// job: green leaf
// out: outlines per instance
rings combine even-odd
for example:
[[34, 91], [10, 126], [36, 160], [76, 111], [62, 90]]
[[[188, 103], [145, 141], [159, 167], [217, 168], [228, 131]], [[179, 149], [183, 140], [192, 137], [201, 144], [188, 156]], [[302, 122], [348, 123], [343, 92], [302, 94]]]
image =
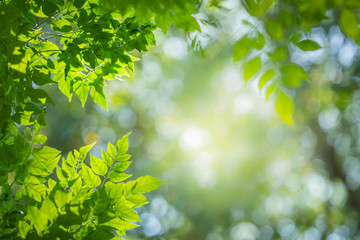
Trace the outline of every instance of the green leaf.
[[135, 186], [133, 190], [132, 189], [132, 193], [144, 193], [149, 192], [155, 190], [161, 185], [165, 183], [167, 183], [150, 176], [142, 176], [144, 177], [139, 177], [138, 179], [133, 182], [135, 182]]
[[105, 163], [109, 166], [112, 166], [113, 162], [113, 160], [111, 156], [102, 149], [102, 158]]
[[119, 155], [118, 158], [117, 156], [115, 160], [118, 161], [126, 161], [130, 159], [131, 155], [127, 154], [121, 154], [123, 155]]
[[171, 19], [171, 13], [164, 12], [164, 14], [159, 14], [155, 16], [155, 20], [157, 25], [165, 34], [169, 28], [170, 28], [172, 20]]
[[43, 135], [39, 135], [35, 136], [34, 140], [33, 138], [34, 143], [40, 144], [44, 144], [47, 140], [47, 137]]
[[104, 161], [90, 154], [90, 164], [92, 169], [96, 174], [104, 176], [107, 172], [108, 170], [108, 168]]
[[268, 99], [272, 93], [273, 93], [276, 88], [276, 87], [275, 83], [273, 83], [267, 87], [265, 95], [265, 99]]
[[341, 10], [339, 17], [339, 22], [340, 28], [344, 34], [345, 34], [351, 38], [356, 39], [358, 36], [358, 18], [357, 14], [354, 10], [349, 8], [343, 7]]
[[287, 59], [288, 56], [287, 49], [285, 46], [281, 46], [279, 47], [274, 51], [267, 54], [271, 57], [272, 61], [277, 62], [283, 61]]
[[243, 0], [244, 6], [245, 4], [246, 9], [250, 14], [255, 16], [259, 16], [263, 15], [272, 4], [275, 1], [273, 0], [260, 0], [262, 1], [254, 0]]
[[56, 184], [56, 182], [50, 178], [48, 178], [48, 186], [50, 193], [52, 191]]
[[55, 14], [55, 13], [58, 9], [56, 5], [51, 1], [49, 0], [45, 0], [41, 6], [43, 8], [41, 8], [43, 13], [49, 17], [50, 17]]
[[57, 165], [61, 157], [61, 155], [58, 155], [58, 156], [52, 159], [49, 159], [44, 162], [43, 162], [46, 167], [48, 172], [52, 172]]
[[71, 166], [68, 162], [69, 161], [63, 161], [62, 164], [62, 170], [66, 172], [68, 180], [68, 182], [72, 181], [78, 178], [79, 176], [76, 170], [75, 171], [75, 167]]
[[268, 34], [273, 38], [277, 40], [282, 40], [284, 36], [284, 29], [282, 25], [279, 21], [272, 19], [268, 19], [265, 23], [265, 27]]
[[233, 62], [237, 62], [248, 54], [252, 47], [252, 43], [248, 37], [246, 36], [243, 37], [237, 41], [235, 43], [233, 47]]
[[42, 41], [40, 50], [42, 54], [46, 57], [49, 57], [55, 54], [56, 54], [60, 53], [60, 49], [55, 44], [51, 42], [43, 42]]
[[[11, 154], [14, 154], [19, 162], [25, 160], [28, 155], [28, 154], [30, 151], [30, 144], [20, 135], [22, 134], [18, 134], [18, 135], [14, 137], [14, 149], [6, 149], [9, 150], [13, 153], [9, 153]], [[8, 148], [7, 145], [4, 145], [5, 148]]]
[[113, 171], [111, 172], [110, 172], [108, 176], [111, 181], [115, 183], [116, 182], [120, 182], [125, 180], [132, 176], [132, 174], [121, 173]]
[[94, 142], [90, 144], [82, 147], [79, 149], [80, 155], [84, 156], [84, 159], [87, 154], [96, 143], [97, 142]]
[[303, 80], [307, 80], [309, 78], [303, 68], [295, 64], [286, 64], [288, 65], [283, 65], [280, 69], [281, 72], [283, 77], [283, 82], [286, 86], [294, 88], [298, 87], [301, 85], [301, 81]]
[[67, 164], [68, 164], [73, 167], [75, 167], [77, 163], [77, 161], [72, 153], [73, 152], [69, 152], [66, 159]]
[[296, 43], [296, 46], [300, 48], [301, 50], [306, 51], [313, 51], [321, 48], [319, 44], [317, 42], [307, 39], [309, 40], [304, 40]]
[[13, 69], [21, 73], [26, 74], [27, 65], [29, 60], [29, 56], [23, 56], [25, 57], [21, 58], [20, 62], [16, 63], [9, 63], [9, 66]]
[[81, 83], [80, 85], [75, 91], [80, 100], [82, 104], [82, 106], [83, 108], [85, 104], [88, 96], [88, 94], [90, 87], [85, 84], [86, 83]]
[[58, 208], [61, 209], [71, 200], [72, 196], [71, 192], [65, 192], [61, 190], [56, 190], [54, 197], [55, 203]]
[[52, 21], [51, 27], [54, 31], [67, 32], [68, 32], [72, 31], [72, 27], [70, 23], [66, 19], [62, 18], [58, 18], [58, 19], [53, 22]]
[[123, 195], [124, 189], [124, 183], [118, 183], [116, 184], [112, 182], [108, 182], [107, 181], [106, 186], [108, 192], [108, 196], [112, 199], [120, 199], [124, 194]]
[[107, 110], [108, 110], [106, 98], [102, 88], [101, 88], [97, 86], [92, 86], [91, 88], [90, 95], [96, 104], [97, 104], [103, 107]]
[[49, 198], [45, 198], [42, 204], [40, 211], [42, 211], [47, 217], [50, 221], [53, 221], [58, 215], [58, 213], [55, 205]]
[[293, 114], [294, 108], [294, 104], [292, 99], [282, 92], [281, 91], [275, 103], [276, 109], [282, 120], [284, 122], [290, 126], [292, 126], [294, 125]]
[[135, 204], [135, 207], [139, 207], [143, 205], [148, 203], [148, 202], [145, 196], [140, 194], [132, 194], [126, 199], [129, 201]]
[[47, 194], [48, 190], [48, 189], [44, 184], [40, 183], [40, 182], [36, 177], [32, 176], [28, 176], [24, 181], [25, 185], [30, 197], [31, 197], [38, 202], [41, 202], [42, 196], [44, 196]]
[[244, 69], [244, 78], [245, 82], [246, 82], [252, 78], [261, 68], [261, 61], [260, 56], [257, 56], [246, 63]]
[[125, 154], [128, 150], [129, 145], [128, 144], [128, 137], [131, 133], [131, 132], [125, 135], [120, 139], [117, 141], [116, 146], [117, 150], [119, 155], [121, 155]]
[[117, 154], [117, 150], [114, 145], [110, 142], [108, 142], [107, 149], [108, 154], [113, 158], [115, 158]]
[[73, 90], [73, 83], [71, 80], [71, 79], [65, 77], [64, 73], [58, 72], [54, 77], [54, 82], [55, 80], [55, 79], [59, 79], [58, 82], [58, 86], [60, 90], [64, 95], [68, 97], [69, 101], [70, 102], [72, 98]]
[[91, 185], [93, 188], [97, 188], [101, 183], [101, 179], [95, 174], [93, 172], [89, 167], [84, 164], [83, 163], [83, 167], [80, 174], [84, 181]]
[[26, 217], [34, 226], [39, 236], [46, 228], [48, 223], [48, 219], [45, 214], [45, 213], [41, 211], [35, 206], [28, 206]]
[[126, 170], [130, 165], [133, 162], [129, 161], [121, 161], [123, 162], [119, 162], [114, 165], [113, 171], [118, 172], [122, 172]]
[[279, 20], [283, 23], [286, 28], [290, 29], [293, 25], [293, 16], [290, 12], [286, 10], [282, 10], [279, 15]]
[[49, 175], [51, 173], [48, 173], [47, 168], [41, 161], [33, 159], [30, 159], [27, 163], [27, 167], [31, 174], [40, 176], [45, 177]]
[[29, 225], [24, 221], [20, 220], [19, 223], [19, 227], [20, 237], [24, 239], [26, 238], [27, 234], [31, 228], [30, 225]]
[[[111, 213], [105, 213], [107, 214], [103, 214], [99, 220], [99, 226], [107, 226], [119, 231], [128, 230], [132, 229], [139, 226], [133, 223], [122, 220], [121, 219], [117, 217], [111, 218], [111, 216], [106, 216], [110, 214]], [[106, 219], [108, 221], [101, 221], [102, 219]]]
[[33, 128], [34, 134], [34, 135], [38, 135], [42, 127], [42, 125], [40, 125], [38, 121], [35, 121], [34, 126], [34, 130]]
[[68, 187], [68, 183], [67, 179], [64, 175], [63, 172], [64, 172], [60, 167], [56, 167], [56, 174], [58, 179], [59, 179], [61, 186], [66, 187], [64, 188]]
[[48, 94], [47, 92], [42, 89], [32, 89], [28, 88], [25, 92], [31, 99], [34, 103], [43, 103], [41, 104], [49, 103], [54, 104], [53, 100], [51, 98]]
[[140, 221], [140, 219], [136, 211], [131, 207], [130, 208], [127, 204], [123, 204], [121, 203], [115, 207], [115, 211], [116, 215], [122, 218], [124, 218], [128, 220], [133, 222], [138, 221]]
[[42, 68], [36, 68], [32, 71], [31, 72], [31, 80], [36, 84], [39, 86], [52, 82], [51, 75], [50, 71], [46, 68], [44, 67]]
[[84, 60], [89, 64], [92, 69], [95, 69], [96, 67], [96, 56], [93, 52], [92, 50], [88, 50], [83, 52], [83, 60]]
[[40, 148], [37, 148], [33, 149], [33, 153], [32, 153], [35, 159], [39, 160], [44, 162], [50, 159], [53, 159], [61, 153], [60, 151], [54, 148], [48, 147], [49, 146], [44, 146]]
[[79, 9], [85, 4], [86, 0], [74, 0], [73, 5], [77, 8]]
[[75, 193], [73, 194], [78, 194], [80, 192], [82, 185], [82, 179], [80, 178], [78, 178], [71, 184], [70, 189]]
[[258, 85], [259, 89], [262, 89], [265, 84], [272, 79], [275, 75], [275, 71], [272, 69], [270, 69], [266, 71], [260, 78]]
[[197, 30], [200, 32], [201, 30], [199, 25], [195, 18], [190, 15], [184, 14], [176, 14], [172, 16], [172, 20], [173, 24], [176, 28], [182, 29], [189, 32]]

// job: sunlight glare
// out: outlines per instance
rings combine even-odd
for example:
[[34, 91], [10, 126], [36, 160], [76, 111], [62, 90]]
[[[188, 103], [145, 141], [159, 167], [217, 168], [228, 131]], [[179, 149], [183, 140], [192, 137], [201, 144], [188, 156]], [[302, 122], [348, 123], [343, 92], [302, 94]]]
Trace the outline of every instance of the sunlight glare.
[[192, 150], [194, 150], [198, 148], [211, 140], [211, 134], [208, 130], [200, 128], [201, 127], [196, 126], [192, 126], [188, 128], [187, 128], [180, 138], [180, 140], [179, 144], [181, 149], [185, 151]]

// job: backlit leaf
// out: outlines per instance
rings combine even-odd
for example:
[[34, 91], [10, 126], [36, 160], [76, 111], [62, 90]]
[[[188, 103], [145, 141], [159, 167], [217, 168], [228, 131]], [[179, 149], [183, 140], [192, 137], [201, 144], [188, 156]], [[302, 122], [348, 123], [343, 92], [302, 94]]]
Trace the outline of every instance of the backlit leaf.
[[84, 83], [82, 83], [75, 91], [81, 102], [83, 107], [84, 107], [85, 104], [88, 96], [88, 93], [90, 89], [91, 88]]
[[276, 109], [282, 120], [282, 121], [291, 126], [295, 125], [294, 124], [293, 116], [294, 106], [293, 100], [288, 96], [282, 92], [281, 91], [275, 103]]
[[244, 69], [244, 78], [245, 82], [246, 82], [252, 78], [261, 68], [261, 63], [260, 56], [257, 56], [246, 63]]
[[87, 154], [96, 143], [97, 142], [94, 142], [90, 144], [82, 147], [79, 149], [79, 151], [82, 156], [86, 156]]
[[114, 165], [114, 169], [112, 169], [116, 172], [122, 172], [126, 170], [130, 165], [133, 162], [129, 161], [121, 161], [123, 162], [119, 162]]
[[26, 223], [26, 221], [21, 221], [23, 220], [19, 221], [19, 230], [21, 238], [25, 239], [27, 234], [31, 228], [29, 224]]
[[113, 172], [110, 172], [108, 176], [112, 182], [120, 182], [125, 180], [132, 176], [132, 174], [127, 174], [122, 172], [118, 173], [120, 172], [111, 171]]
[[37, 148], [33, 149], [33, 154], [34, 158], [40, 161], [44, 161], [55, 158], [57, 156], [61, 153], [60, 151], [54, 148], [48, 147], [49, 146], [44, 146], [40, 148]]
[[144, 193], [152, 191], [158, 188], [158, 187], [166, 182], [159, 180], [156, 178], [149, 176], [142, 176], [144, 177], [139, 177], [138, 179], [134, 181], [136, 185], [132, 191], [132, 193]]
[[128, 144], [128, 137], [131, 133], [131, 132], [125, 135], [120, 139], [117, 141], [116, 146], [117, 150], [119, 155], [125, 154], [128, 150], [129, 145]]
[[95, 174], [94, 174], [92, 170], [84, 164], [83, 163], [83, 167], [81, 171], [81, 176], [84, 180], [86, 182], [92, 186], [94, 188], [98, 187], [101, 183], [101, 179]]
[[111, 156], [102, 149], [102, 158], [105, 163], [109, 166], [112, 166], [113, 162], [113, 160]]
[[276, 87], [275, 83], [273, 83], [267, 87], [266, 90], [265, 95], [265, 99], [268, 99], [270, 96], [274, 91]]
[[108, 154], [113, 158], [115, 158], [115, 157], [117, 154], [117, 150], [114, 145], [110, 142], [108, 142], [107, 149]]
[[138, 221], [140, 221], [140, 219], [137, 213], [134, 209], [130, 207], [125, 204], [121, 204], [121, 203], [115, 207], [115, 211], [116, 215], [122, 218], [124, 218], [128, 220], [133, 222]]
[[127, 154], [121, 154], [123, 155], [119, 155], [118, 158], [117, 156], [115, 160], [118, 161], [126, 161], [130, 159], [131, 155]]
[[44, 184], [40, 183], [40, 182], [37, 178], [32, 176], [28, 176], [25, 180], [24, 182], [27, 190], [29, 192], [29, 196], [31, 197], [38, 202], [41, 202], [42, 197], [46, 195], [48, 191], [48, 189]]
[[58, 213], [55, 204], [49, 198], [45, 198], [43, 202], [40, 210], [45, 214], [50, 221], [53, 221], [58, 215]]
[[61, 155], [58, 155], [57, 157], [50, 159], [47, 160], [43, 162], [46, 167], [48, 172], [52, 172], [57, 165], [61, 157]]
[[43, 135], [39, 135], [35, 136], [35, 137], [33, 141], [38, 144], [43, 144], [47, 141], [47, 137]]
[[275, 76], [275, 71], [271, 69], [268, 70], [261, 76], [258, 84], [259, 88], [259, 89], [263, 89], [261, 88], [270, 80]]
[[36, 230], [39, 235], [45, 230], [48, 223], [48, 219], [45, 214], [41, 211], [35, 206], [28, 206], [26, 218], [33, 224]]
[[72, 196], [71, 197], [71, 192], [65, 192], [61, 190], [56, 190], [54, 197], [55, 202], [57, 207], [60, 209], [61, 209], [71, 200]]
[[[107, 226], [120, 231], [125, 230], [129, 230], [139, 226], [133, 223], [122, 220], [120, 218], [116, 217], [117, 218], [110, 218], [110, 220], [108, 221], [104, 221], [99, 224], [101, 226]], [[102, 218], [106, 218], [105, 214]]]
[[49, 175], [48, 171], [47, 173], [47, 168], [40, 160], [30, 159], [27, 163], [27, 167], [31, 174], [35, 175], [42, 176], [44, 177]]
[[107, 110], [108, 110], [106, 98], [104, 93], [101, 87], [94, 87], [91, 87], [90, 94], [95, 103], [103, 107]]
[[148, 202], [145, 196], [141, 194], [132, 194], [126, 199], [129, 201], [135, 204], [136, 204], [135, 207], [139, 207], [143, 205], [148, 203]]
[[108, 168], [105, 162], [102, 160], [90, 154], [90, 164], [92, 169], [96, 174], [104, 176], [107, 173], [108, 169]]

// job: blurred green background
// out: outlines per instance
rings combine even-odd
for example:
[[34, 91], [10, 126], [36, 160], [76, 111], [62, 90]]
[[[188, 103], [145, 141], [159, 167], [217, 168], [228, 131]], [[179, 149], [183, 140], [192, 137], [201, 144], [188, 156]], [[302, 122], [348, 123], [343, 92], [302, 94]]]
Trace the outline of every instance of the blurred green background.
[[[246, 83], [242, 79], [243, 66], [232, 62], [232, 43], [251, 29], [242, 20], [246, 20], [256, 25], [256, 20], [247, 14], [236, 1], [226, 1], [223, 5], [226, 9], [204, 10], [218, 18], [217, 28], [202, 24], [202, 33], [185, 34], [174, 29], [165, 34], [156, 29], [157, 45], [137, 63], [135, 76], [110, 81], [105, 90], [108, 97], [109, 111], [89, 102], [82, 108], [79, 99], [70, 103], [55, 87], [51, 88], [55, 106], [48, 106], [47, 126], [44, 130], [48, 138], [48, 145], [59, 149], [66, 153], [76, 146], [97, 142], [91, 153], [98, 157], [108, 141], [114, 142], [128, 132], [132, 132], [129, 138], [133, 163], [128, 172], [136, 176], [151, 175], [170, 183], [149, 195], [150, 203], [140, 208], [141, 227], [129, 232], [125, 239], [204, 239], [208, 240], [243, 239], [360, 239], [358, 228], [360, 204], [358, 190], [360, 184], [359, 137], [360, 109], [360, 93], [358, 89], [358, 46], [345, 38], [337, 26], [320, 26], [312, 30], [311, 38], [317, 40], [325, 48], [309, 53], [299, 52], [294, 47], [291, 60], [305, 68], [312, 79], [296, 91], [288, 93], [295, 96], [295, 127], [291, 128], [281, 121], [275, 110], [272, 96], [266, 101], [264, 92], [257, 89], [258, 80]], [[193, 39], [203, 48], [199, 51], [189, 50]]]

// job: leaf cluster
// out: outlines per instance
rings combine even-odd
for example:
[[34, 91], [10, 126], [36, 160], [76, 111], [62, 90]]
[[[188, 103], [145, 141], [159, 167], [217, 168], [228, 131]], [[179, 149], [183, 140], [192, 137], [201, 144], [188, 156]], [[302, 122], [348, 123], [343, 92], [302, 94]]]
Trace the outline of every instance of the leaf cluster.
[[[124, 173], [131, 163], [130, 155], [126, 154], [128, 147], [128, 134], [119, 140], [115, 146], [109, 142], [107, 146], [107, 152], [102, 151], [102, 158], [98, 158], [90, 154], [90, 165], [85, 164], [86, 157], [94, 144], [88, 145], [68, 153], [66, 157], [61, 157], [59, 150], [45, 146], [31, 148], [29, 144], [38, 143], [44, 143], [45, 136], [37, 134], [35, 129], [33, 132], [27, 131], [26, 137], [18, 133], [14, 138], [15, 149], [8, 145], [4, 146], [13, 157], [10, 170], [3, 166], [0, 171], [6, 174], [1, 176], [1, 185], [8, 191], [3, 191], [1, 198], [5, 206], [2, 210], [0, 222], [2, 237], [14, 239], [34, 239], [38, 238], [49, 239], [63, 238], [70, 239], [95, 239], [101, 237], [101, 239], [112, 239], [125, 234], [127, 230], [138, 227], [134, 222], [141, 221], [134, 208], [139, 207], [147, 203], [146, 197], [141, 194], [157, 189], [163, 182], [150, 176], [144, 176], [132, 181], [123, 182], [133, 175]], [[21, 188], [14, 194], [8, 184], [7, 170], [17, 172], [11, 183], [17, 185]], [[17, 149], [27, 149], [28, 152], [21, 151], [16, 155]]]
[[[282, 120], [289, 125], [294, 125], [293, 116], [294, 105], [292, 97], [289, 96], [289, 90], [298, 88], [302, 86], [304, 81], [310, 80], [304, 68], [291, 61], [293, 52], [299, 52], [315, 51], [324, 47], [314, 40], [310, 38], [310, 30], [324, 21], [331, 21], [335, 24], [339, 24], [341, 31], [347, 36], [359, 44], [359, 39], [358, 17], [356, 11], [360, 6], [357, 1], [292, 1], [282, 0], [278, 1], [270, 0], [263, 1], [247, 0], [243, 0], [242, 4], [249, 14], [255, 17], [260, 26], [255, 26], [246, 20], [244, 23], [252, 28], [250, 32], [244, 35], [233, 44], [233, 62], [244, 61], [244, 70], [243, 77], [246, 82], [252, 79], [259, 79], [258, 84], [259, 91], [263, 89], [266, 100], [270, 95], [274, 95], [276, 99], [276, 108]], [[328, 12], [339, 12], [330, 18]]]
[[146, 203], [146, 198], [141, 194], [155, 189], [164, 182], [149, 176], [141, 177], [135, 181], [123, 182], [132, 176], [124, 172], [131, 163], [127, 154], [128, 144], [127, 135], [119, 140], [115, 146], [109, 143], [106, 152], [102, 151], [102, 159], [91, 155], [89, 164], [84, 163], [91, 146], [86, 146], [70, 153], [64, 158], [59, 150], [43, 145], [48, 138], [39, 132], [46, 124], [46, 104], [55, 104], [43, 85], [55, 84], [70, 102], [75, 94], [84, 106], [89, 96], [97, 104], [107, 109], [107, 103], [104, 88], [108, 81], [133, 74], [137, 55], [146, 51], [156, 43], [153, 31], [159, 26], [165, 33], [171, 24], [179, 28], [192, 31], [201, 29], [192, 15], [197, 9], [198, 1], [153, 1], [152, 7], [149, 11], [144, 1], [70, 0], [35, 0], [31, 1], [13, 0], [5, 0], [0, 2], [0, 157], [0, 179], [2, 207], [0, 211], [0, 237], [7, 239], [35, 239], [42, 238], [55, 239], [59, 236], [63, 239], [109, 239], [125, 234], [126, 230], [136, 227], [134, 223], [140, 219], [134, 209]]

